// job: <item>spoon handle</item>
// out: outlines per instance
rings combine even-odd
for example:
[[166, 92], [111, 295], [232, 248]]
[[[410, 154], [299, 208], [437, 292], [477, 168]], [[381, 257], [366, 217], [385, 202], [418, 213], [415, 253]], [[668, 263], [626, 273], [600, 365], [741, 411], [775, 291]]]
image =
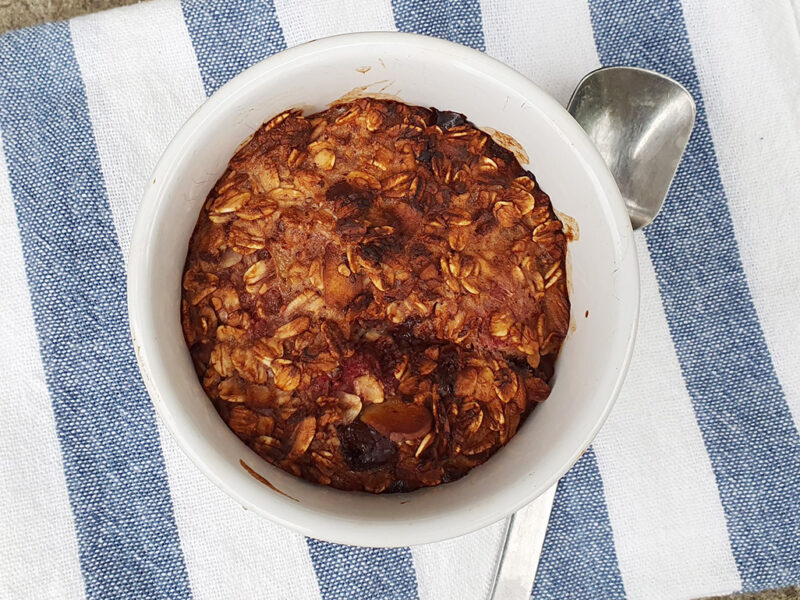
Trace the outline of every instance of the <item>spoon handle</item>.
[[490, 600], [529, 600], [531, 595], [546, 532], [556, 492], [557, 484], [555, 484], [535, 500], [512, 515], [507, 525], [503, 547], [498, 563], [493, 586], [489, 596]]

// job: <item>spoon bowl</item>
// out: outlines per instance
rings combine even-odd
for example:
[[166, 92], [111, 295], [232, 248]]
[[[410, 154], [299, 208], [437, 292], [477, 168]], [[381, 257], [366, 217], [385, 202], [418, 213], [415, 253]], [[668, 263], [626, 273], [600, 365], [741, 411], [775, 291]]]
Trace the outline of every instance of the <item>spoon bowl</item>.
[[627, 208], [633, 229], [644, 227], [652, 221], [661, 209], [693, 127], [696, 113], [695, 103], [687, 90], [677, 82], [663, 75], [644, 69], [629, 67], [605, 67], [589, 73], [579, 83], [568, 104], [568, 110], [592, 139], [615, 178]]

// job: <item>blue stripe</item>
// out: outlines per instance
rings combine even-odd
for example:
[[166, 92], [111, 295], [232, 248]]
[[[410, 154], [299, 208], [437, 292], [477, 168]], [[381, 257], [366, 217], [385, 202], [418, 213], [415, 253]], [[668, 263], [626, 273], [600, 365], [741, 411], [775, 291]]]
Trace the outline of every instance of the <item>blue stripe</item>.
[[[594, 452], [591, 448], [560, 482], [533, 592], [535, 599], [595, 598], [612, 600], [625, 597], [605, 501], [602, 479], [597, 468]], [[392, 0], [398, 30], [437, 36], [485, 51], [483, 26], [479, 3], [475, 0], [456, 1]]]
[[695, 130], [662, 214], [645, 232], [676, 351], [713, 468], [726, 517], [732, 550], [746, 591], [795, 584], [800, 580], [800, 440], [769, 354], [744, 273], [718, 165], [681, 6], [678, 0], [666, 0], [656, 3], [645, 0], [589, 0], [598, 51], [603, 64], [630, 64], [657, 70], [678, 80], [694, 95], [698, 110]]
[[[286, 47], [273, 5], [269, 1], [249, 0], [227, 3], [210, 3], [193, 0], [182, 0], [183, 11], [198, 60], [202, 77], [209, 95], [221, 85], [244, 69]], [[414, 599], [418, 597], [412, 557], [408, 548], [386, 549], [372, 549], [337, 545], [307, 537], [308, 548], [324, 600], [346, 598], [373, 599]]]
[[265, 58], [286, 48], [282, 30], [278, 21], [272, 0], [238, 0], [234, 2], [199, 0], [181, 0], [185, 20], [194, 48], [207, 96], [211, 94], [237, 74]]
[[562, 479], [559, 484], [537, 574], [532, 597], [537, 600], [581, 600], [586, 599], [607, 600], [625, 599], [625, 592], [617, 561], [610, 523], [605, 503], [604, 488], [593, 449], [589, 448], [577, 463]]
[[485, 44], [479, 0], [391, 0], [397, 29], [401, 31], [421, 34], [445, 39], [485, 51]]
[[308, 538], [309, 551], [316, 571], [323, 600], [355, 599], [364, 600], [414, 600], [418, 598], [415, 573], [411, 554], [408, 548], [396, 549], [361, 548], [331, 544]]
[[52, 402], [78, 542], [81, 566], [88, 598], [189, 598], [191, 594], [175, 521], [153, 410], [137, 370], [127, 322], [124, 266], [104, 185], [85, 95], [67, 24], [60, 23], [0, 36], [0, 126], [19, 226], [40, 350]]

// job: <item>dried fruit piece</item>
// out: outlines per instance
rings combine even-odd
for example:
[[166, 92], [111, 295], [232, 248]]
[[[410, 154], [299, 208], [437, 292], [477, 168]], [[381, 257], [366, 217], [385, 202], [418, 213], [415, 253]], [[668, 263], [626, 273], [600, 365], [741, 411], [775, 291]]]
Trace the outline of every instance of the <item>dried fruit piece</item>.
[[361, 471], [380, 468], [395, 462], [398, 450], [397, 445], [382, 435], [362, 421], [358, 420], [348, 425], [337, 428], [338, 436], [342, 454], [349, 468], [355, 471]]
[[431, 430], [433, 421], [430, 411], [423, 406], [394, 401], [367, 406], [362, 412], [360, 420], [391, 440], [397, 442], [422, 438]]
[[341, 263], [341, 259], [333, 249], [329, 248], [324, 257], [322, 277], [323, 277], [323, 296], [326, 303], [333, 307], [341, 309], [346, 307], [361, 291], [361, 282], [352, 274], [346, 278], [339, 272], [338, 268]]

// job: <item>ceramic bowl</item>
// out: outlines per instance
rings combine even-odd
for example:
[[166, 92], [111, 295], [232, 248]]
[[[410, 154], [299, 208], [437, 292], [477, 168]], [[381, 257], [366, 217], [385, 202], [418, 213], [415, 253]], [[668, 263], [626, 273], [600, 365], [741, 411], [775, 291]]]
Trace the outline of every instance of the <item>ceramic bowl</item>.
[[[515, 70], [477, 51], [438, 39], [399, 33], [362, 33], [321, 39], [284, 51], [253, 66], [219, 89], [184, 125], [166, 149], [148, 183], [136, 221], [131, 246], [128, 281], [130, 318], [137, 356], [146, 386], [164, 423], [193, 462], [224, 491], [250, 510], [309, 536], [339, 543], [369, 546], [400, 546], [430, 542], [462, 535], [508, 516], [554, 484], [588, 447], [609, 412], [622, 383], [634, 344], [639, 298], [638, 269], [631, 228], [618, 190], [602, 159], [579, 125], [556, 101]], [[568, 277], [572, 306], [571, 327], [558, 359], [550, 399], [537, 407], [513, 439], [491, 459], [455, 482], [407, 493], [378, 495], [342, 491], [306, 482], [267, 463], [240, 441], [219, 417], [198, 381], [182, 333], [179, 312], [182, 270], [189, 240], [205, 197], [236, 150], [264, 121], [287, 108], [302, 108], [307, 114], [325, 108], [338, 99], [360, 95], [389, 96], [408, 103], [462, 112], [479, 127], [510, 134], [531, 158], [528, 165], [574, 236], [568, 247]]]

